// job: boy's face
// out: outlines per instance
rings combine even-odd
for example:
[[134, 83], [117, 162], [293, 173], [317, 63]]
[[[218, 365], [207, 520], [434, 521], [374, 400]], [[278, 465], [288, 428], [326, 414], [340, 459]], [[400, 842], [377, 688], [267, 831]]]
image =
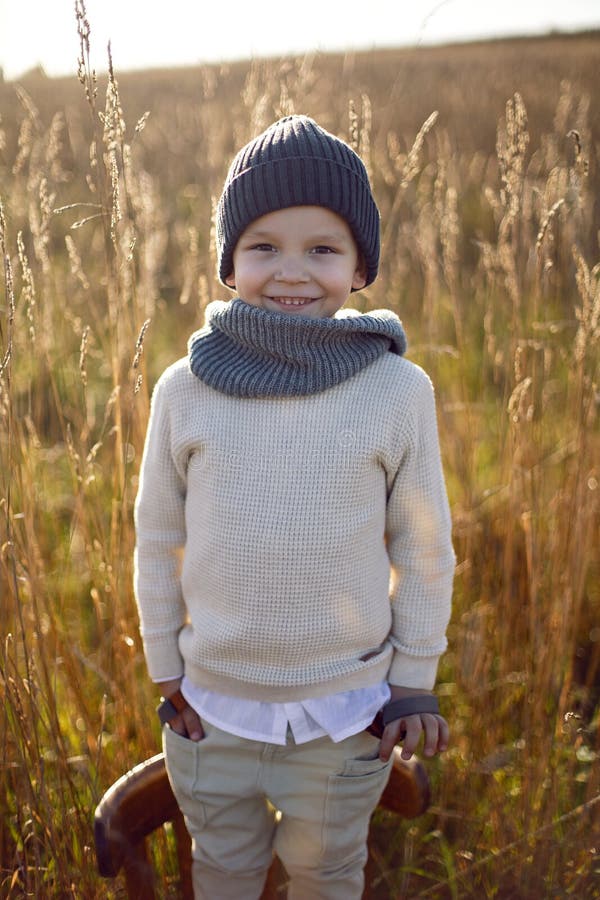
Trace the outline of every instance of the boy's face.
[[233, 271], [225, 281], [230, 287], [234, 286], [241, 300], [265, 310], [314, 318], [333, 316], [347, 300], [352, 289], [359, 289], [365, 286], [364, 266], [351, 231], [345, 220], [327, 208], [318, 206], [290, 207], [267, 214], [253, 221], [241, 235], [233, 254]]

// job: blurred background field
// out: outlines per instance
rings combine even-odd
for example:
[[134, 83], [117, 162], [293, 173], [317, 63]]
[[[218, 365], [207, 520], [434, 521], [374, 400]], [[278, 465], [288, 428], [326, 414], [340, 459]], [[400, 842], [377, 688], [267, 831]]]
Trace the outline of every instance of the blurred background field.
[[[211, 216], [231, 156], [240, 145], [280, 115], [302, 111], [351, 142], [367, 162], [382, 215], [383, 261], [377, 283], [355, 298], [364, 310], [390, 306], [404, 319], [411, 358], [423, 365], [434, 380], [458, 561], [449, 651], [441, 663], [438, 690], [454, 735], [450, 751], [427, 766], [433, 783], [433, 808], [421, 819], [403, 825], [381, 816], [371, 873], [381, 897], [600, 897], [600, 667], [599, 454], [600, 220], [600, 33], [441, 47], [299, 57], [135, 73], [96, 78], [89, 65], [87, 22], [80, 16], [80, 77], [48, 79], [39, 71], [0, 85], [0, 243], [5, 263], [0, 305], [0, 587], [2, 708], [0, 712], [0, 897], [121, 897], [120, 888], [95, 875], [91, 820], [97, 799], [116, 776], [159, 749], [155, 690], [146, 677], [132, 592], [132, 509], [152, 385], [164, 367], [185, 353], [188, 335], [201, 323], [206, 302], [228, 295], [216, 280]], [[163, 896], [175, 896], [167, 839], [154, 848], [164, 872]]]

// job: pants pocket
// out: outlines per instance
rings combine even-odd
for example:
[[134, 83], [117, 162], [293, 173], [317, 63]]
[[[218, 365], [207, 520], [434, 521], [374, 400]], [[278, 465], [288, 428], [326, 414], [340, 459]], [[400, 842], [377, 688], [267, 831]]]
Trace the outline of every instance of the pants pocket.
[[335, 858], [339, 861], [350, 859], [362, 854], [366, 859], [366, 844], [371, 816], [377, 805], [387, 782], [391, 769], [391, 760], [384, 762], [379, 759], [378, 752], [373, 749], [373, 737], [365, 736], [372, 746], [359, 756], [346, 759], [341, 772], [330, 776], [328, 780], [323, 839], [324, 857]]
[[181, 810], [188, 823], [188, 829], [193, 833], [202, 829], [206, 823], [206, 809], [197, 791], [198, 774], [203, 743], [206, 738], [201, 741], [193, 741], [176, 733], [166, 724], [163, 728], [162, 737], [167, 773], [174, 795]]

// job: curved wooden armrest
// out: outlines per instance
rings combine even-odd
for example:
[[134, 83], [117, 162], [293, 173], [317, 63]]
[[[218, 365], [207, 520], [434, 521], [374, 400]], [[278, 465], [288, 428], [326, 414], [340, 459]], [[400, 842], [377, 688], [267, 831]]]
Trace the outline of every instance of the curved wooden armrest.
[[193, 898], [191, 878], [191, 841], [169, 783], [165, 766], [164, 757], [161, 753], [136, 766], [120, 778], [107, 790], [96, 809], [94, 825], [95, 846], [99, 873], [104, 877], [114, 877], [123, 869], [127, 885], [128, 897], [138, 900], [155, 900], [154, 875], [144, 840], [147, 836], [167, 822], [172, 822], [176, 838], [181, 884], [181, 896], [186, 900]]
[[105, 793], [95, 812], [95, 831], [96, 851], [100, 875], [113, 878], [120, 870], [131, 847], [166, 822], [171, 820], [179, 811], [168, 781], [162, 752], [136, 766], [116, 781]]
[[400, 747], [394, 747], [393, 762], [390, 777], [380, 801], [380, 806], [394, 813], [403, 818], [412, 819], [425, 813], [430, 803], [430, 784], [426, 770], [422, 762], [414, 754], [409, 761], [401, 759], [401, 751]]

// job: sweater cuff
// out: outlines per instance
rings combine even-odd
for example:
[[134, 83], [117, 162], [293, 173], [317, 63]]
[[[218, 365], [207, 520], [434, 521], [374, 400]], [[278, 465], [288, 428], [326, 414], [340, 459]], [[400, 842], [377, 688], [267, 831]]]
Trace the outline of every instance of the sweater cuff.
[[395, 651], [388, 674], [388, 681], [391, 685], [428, 690], [432, 690], [435, 684], [439, 659], [439, 655], [428, 657], [409, 656]]
[[170, 645], [165, 643], [157, 644], [151, 644], [145, 643], [144, 646], [147, 667], [150, 678], [153, 682], [158, 682], [172, 680], [183, 677], [184, 671], [184, 662], [178, 648], [177, 641]]

